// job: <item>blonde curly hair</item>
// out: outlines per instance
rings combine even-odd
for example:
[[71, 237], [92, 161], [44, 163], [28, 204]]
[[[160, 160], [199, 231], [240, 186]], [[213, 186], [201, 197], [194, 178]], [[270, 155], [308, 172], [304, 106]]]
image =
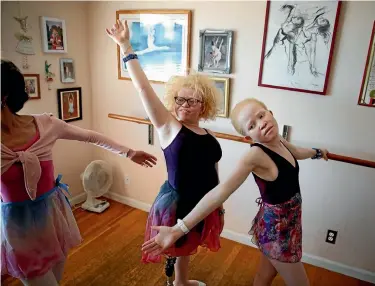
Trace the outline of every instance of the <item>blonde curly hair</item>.
[[214, 120], [218, 111], [218, 105], [220, 97], [220, 92], [216, 87], [214, 83], [209, 77], [199, 74], [192, 73], [186, 76], [174, 76], [167, 82], [166, 87], [166, 92], [164, 98], [164, 102], [167, 109], [174, 114], [175, 106], [175, 98], [178, 94], [179, 91], [183, 88], [188, 88], [194, 90], [196, 95], [200, 97], [203, 102], [203, 110], [200, 116], [200, 119], [207, 120]]
[[250, 104], [258, 104], [264, 108], [266, 110], [268, 110], [267, 106], [261, 101], [255, 98], [250, 98], [243, 100], [236, 104], [232, 111], [230, 116], [231, 122], [233, 126], [237, 132], [244, 136], [246, 136], [244, 129], [243, 131], [243, 126], [241, 126], [241, 124], [238, 119], [238, 116], [244, 107]]

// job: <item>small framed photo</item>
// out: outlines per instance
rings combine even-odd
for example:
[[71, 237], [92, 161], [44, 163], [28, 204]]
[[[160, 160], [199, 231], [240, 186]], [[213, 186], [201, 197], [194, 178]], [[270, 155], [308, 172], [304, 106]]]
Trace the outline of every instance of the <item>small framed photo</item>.
[[73, 59], [62, 58], [61, 60], [60, 58], [60, 72], [61, 82], [64, 83], [71, 83], [75, 82], [75, 71]]
[[72, 88], [58, 89], [57, 92], [58, 100], [59, 118], [65, 122], [69, 122], [78, 120], [82, 120], [82, 99], [81, 88], [75, 87], [77, 88]]
[[44, 53], [68, 53], [67, 46], [67, 42], [66, 29], [65, 20], [55, 18], [45, 17], [40, 17], [41, 32], [42, 38], [42, 45]]
[[200, 30], [199, 34], [200, 42], [200, 57], [198, 66], [198, 70], [202, 72], [218, 73], [227, 74], [231, 73], [232, 44], [233, 35], [233, 31], [227, 30]]
[[40, 83], [40, 79], [39, 74], [24, 74], [25, 86], [26, 92], [28, 93], [29, 97], [29, 99], [33, 100], [34, 99], [39, 99], [41, 98]]
[[220, 92], [220, 96], [221, 94], [218, 110], [217, 116], [219, 117], [228, 118], [229, 114], [229, 103], [230, 83], [229, 84], [230, 79], [228, 78], [214, 77], [210, 77], [210, 79], [214, 81], [216, 87]]

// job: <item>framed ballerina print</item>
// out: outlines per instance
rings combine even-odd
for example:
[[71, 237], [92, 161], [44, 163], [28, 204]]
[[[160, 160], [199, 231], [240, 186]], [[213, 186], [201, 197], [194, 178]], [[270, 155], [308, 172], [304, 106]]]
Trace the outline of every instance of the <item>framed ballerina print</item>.
[[335, 38], [340, 11], [341, 1], [267, 1], [266, 13], [259, 75], [258, 82], [258, 86], [325, 95], [327, 88], [335, 42]]
[[198, 67], [198, 70], [203, 72], [220, 73], [227, 74], [231, 73], [232, 46], [233, 36], [233, 31], [229, 30], [199, 30], [200, 46], [200, 55]]
[[[190, 45], [191, 23], [191, 10], [122, 10], [116, 12], [116, 19], [122, 21], [127, 20], [130, 32], [130, 40], [133, 50], [138, 56], [141, 65], [147, 77], [151, 82], [158, 83], [163, 83], [168, 81], [171, 76], [187, 74], [190, 64]], [[125, 80], [130, 79], [127, 69], [126, 64], [122, 61], [123, 57], [120, 52], [120, 48], [117, 46], [118, 68], [118, 79]]]
[[373, 107], [375, 107], [375, 22], [374, 20], [372, 31], [370, 38], [370, 42], [368, 52], [362, 83], [360, 93], [358, 100], [358, 105]]
[[59, 119], [66, 121], [64, 122], [69, 122], [78, 120], [82, 120], [82, 98], [81, 87], [73, 88], [58, 89], [57, 91], [58, 103], [58, 107]]

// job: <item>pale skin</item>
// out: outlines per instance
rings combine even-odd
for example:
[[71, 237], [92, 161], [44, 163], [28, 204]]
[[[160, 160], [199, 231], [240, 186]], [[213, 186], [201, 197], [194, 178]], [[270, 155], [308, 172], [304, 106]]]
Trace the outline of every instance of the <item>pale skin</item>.
[[[246, 153], [237, 165], [227, 181], [219, 185], [208, 193], [183, 220], [187, 228], [191, 229], [211, 212], [226, 201], [243, 183], [252, 172], [265, 180], [272, 181], [276, 179], [278, 175], [278, 168], [266, 153], [265, 154], [261, 148], [254, 146]], [[243, 106], [237, 115], [237, 119], [245, 135], [253, 140], [262, 144], [286, 159], [295, 167], [293, 156], [298, 160], [309, 159], [315, 155], [316, 151], [312, 149], [298, 147], [284, 140], [279, 134], [278, 125], [272, 113], [258, 103], [254, 102]], [[308, 279], [303, 266], [301, 262], [295, 263], [283, 263], [267, 258], [262, 254], [259, 270], [254, 281], [255, 286], [271, 285], [273, 279], [278, 272], [289, 286], [305, 286], [309, 285]], [[159, 253], [168, 248], [178, 239], [184, 235], [179, 226], [175, 225], [174, 227], [164, 227], [156, 226], [152, 228], [159, 231], [157, 236], [143, 244], [142, 250], [151, 253]], [[328, 160], [328, 151], [321, 148], [324, 160]]]
[[[182, 105], [175, 104], [174, 110], [175, 116], [169, 112], [156, 94], [148, 80], [140, 65], [138, 60], [131, 60], [127, 62], [127, 68], [131, 79], [135, 87], [138, 92], [147, 114], [155, 128], [159, 138], [160, 145], [164, 149], [170, 145], [181, 129], [183, 125], [197, 134], [202, 135], [207, 134], [206, 130], [199, 126], [200, 119], [205, 107], [201, 96], [191, 89], [187, 88], [183, 88], [178, 92], [177, 97], [185, 99], [185, 101]], [[122, 22], [118, 20], [111, 29], [106, 29], [107, 35], [120, 47], [122, 55], [126, 56], [134, 53], [130, 44], [129, 37], [129, 28], [127, 22]], [[174, 286], [198, 286], [198, 281], [188, 280], [188, 267], [190, 257], [178, 257], [175, 267], [175, 277]], [[191, 105], [186, 101], [190, 99]], [[207, 131], [212, 135], [214, 136], [213, 132]], [[217, 163], [215, 168], [218, 169]]]

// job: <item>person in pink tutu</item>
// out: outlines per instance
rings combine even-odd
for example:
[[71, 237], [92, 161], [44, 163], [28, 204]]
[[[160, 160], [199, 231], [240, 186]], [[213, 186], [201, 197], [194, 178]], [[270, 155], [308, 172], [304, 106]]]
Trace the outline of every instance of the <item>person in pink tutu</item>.
[[62, 277], [65, 261], [69, 250], [80, 244], [82, 239], [68, 200], [64, 192], [68, 190], [67, 186], [61, 182], [61, 174], [55, 181], [52, 149], [58, 139], [75, 140], [93, 144], [125, 157], [142, 166], [151, 167], [156, 164], [156, 157], [141, 151], [135, 151], [98, 133], [71, 125], [48, 114], [31, 115], [17, 115], [29, 98], [25, 88], [25, 82], [22, 73], [12, 62], [1, 60], [1, 188], [1, 275], [7, 274], [21, 280], [24, 285], [41, 286], [53, 286], [58, 284]]
[[[217, 167], [222, 155], [220, 144], [211, 132], [199, 126], [201, 120], [215, 119], [217, 112], [219, 93], [214, 84], [209, 78], [201, 75], [193, 74], [186, 76], [177, 76], [170, 78], [166, 88], [165, 101], [166, 107], [159, 99], [149, 82], [139, 63], [137, 54], [133, 52], [129, 39], [129, 29], [127, 23], [117, 22], [107, 33], [120, 47], [124, 56], [123, 60], [126, 65], [133, 83], [137, 90], [147, 113], [159, 136], [159, 141], [165, 157], [167, 168], [168, 178], [162, 186], [150, 210], [145, 233], [145, 241], [156, 235], [156, 232], [151, 230], [152, 225], [174, 226], [178, 218], [183, 217], [190, 212], [204, 195], [219, 183]], [[172, 277], [174, 260], [176, 262], [174, 286], [190, 286], [206, 285], [202, 282], [188, 279], [189, 261], [191, 255], [197, 252], [198, 246], [203, 246], [212, 251], [218, 251], [220, 247], [220, 234], [223, 228], [224, 219], [222, 206], [218, 206], [203, 221], [193, 228], [189, 234], [178, 241], [162, 253], [168, 257], [167, 262], [167, 276]], [[156, 263], [161, 261], [161, 254], [156, 255], [142, 253], [142, 263]]]

